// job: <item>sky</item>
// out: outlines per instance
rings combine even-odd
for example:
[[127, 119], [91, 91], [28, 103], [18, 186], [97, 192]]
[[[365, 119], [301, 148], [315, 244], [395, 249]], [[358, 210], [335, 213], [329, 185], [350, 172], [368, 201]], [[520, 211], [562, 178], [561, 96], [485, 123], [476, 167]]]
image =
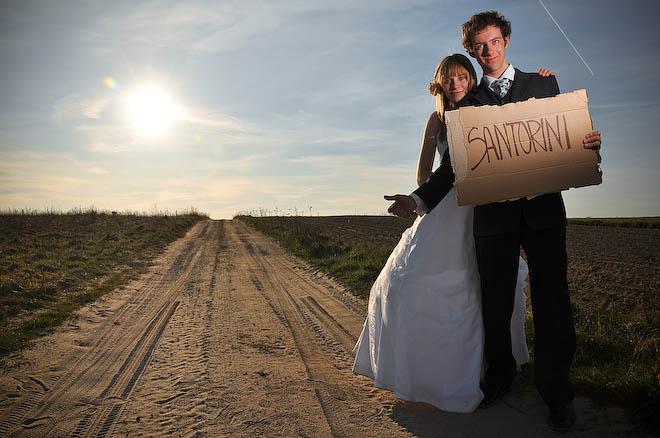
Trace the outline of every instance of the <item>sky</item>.
[[287, 214], [385, 214], [389, 204], [383, 194], [410, 193], [416, 186], [416, 164], [426, 121], [435, 104], [426, 88], [440, 59], [451, 53], [463, 53], [459, 27], [475, 12], [497, 8], [513, 23], [508, 61], [525, 72], [547, 67], [555, 71], [562, 92], [586, 88], [594, 126], [602, 133], [602, 184], [563, 192], [568, 217], [660, 216], [660, 146], [655, 132], [660, 121], [660, 86], [656, 86], [660, 69], [660, 1], [561, 0], [479, 1], [372, 0], [193, 1], [0, 1], [0, 209], [56, 209], [89, 208], [122, 211], [180, 211], [193, 207], [217, 219], [248, 211]]

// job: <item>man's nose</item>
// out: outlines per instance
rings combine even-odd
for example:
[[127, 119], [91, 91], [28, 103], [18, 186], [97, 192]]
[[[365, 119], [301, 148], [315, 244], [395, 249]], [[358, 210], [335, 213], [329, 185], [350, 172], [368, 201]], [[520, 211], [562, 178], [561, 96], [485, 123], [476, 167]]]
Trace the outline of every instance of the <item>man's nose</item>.
[[489, 52], [489, 46], [487, 43], [483, 45], [482, 54], [487, 56]]

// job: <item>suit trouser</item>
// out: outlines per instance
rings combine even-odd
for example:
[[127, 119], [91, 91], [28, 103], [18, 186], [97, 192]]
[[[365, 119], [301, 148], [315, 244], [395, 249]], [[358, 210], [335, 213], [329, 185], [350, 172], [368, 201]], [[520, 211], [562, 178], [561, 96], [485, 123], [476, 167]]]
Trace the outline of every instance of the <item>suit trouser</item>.
[[521, 245], [527, 256], [530, 274], [531, 298], [535, 332], [534, 353], [535, 383], [543, 399], [548, 403], [572, 400], [574, 395], [570, 379], [570, 366], [577, 347], [567, 282], [566, 226], [536, 230], [530, 228], [523, 221], [513, 233], [490, 236], [475, 236], [477, 260], [480, 275], [485, 336], [485, 359], [488, 366], [485, 379], [505, 385], [510, 384], [516, 371], [516, 365], [512, 354], [510, 324], [513, 307], [520, 249]]

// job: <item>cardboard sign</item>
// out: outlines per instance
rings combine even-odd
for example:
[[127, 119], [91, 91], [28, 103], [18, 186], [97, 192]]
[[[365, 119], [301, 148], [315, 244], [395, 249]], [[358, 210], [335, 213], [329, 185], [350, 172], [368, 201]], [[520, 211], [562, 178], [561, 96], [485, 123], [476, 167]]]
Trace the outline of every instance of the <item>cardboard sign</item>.
[[582, 89], [548, 98], [536, 99], [496, 106], [465, 107], [445, 113], [449, 150], [456, 177], [455, 184], [459, 205], [477, 205], [564, 190], [571, 188], [600, 184], [603, 178], [599, 167], [600, 157], [596, 151], [585, 149], [582, 142], [585, 135], [593, 130], [586, 90]]

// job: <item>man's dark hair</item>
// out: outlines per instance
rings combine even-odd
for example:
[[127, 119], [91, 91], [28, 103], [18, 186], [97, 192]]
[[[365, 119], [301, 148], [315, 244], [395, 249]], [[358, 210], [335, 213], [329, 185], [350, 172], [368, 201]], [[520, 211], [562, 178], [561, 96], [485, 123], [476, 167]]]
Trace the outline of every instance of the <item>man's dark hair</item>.
[[489, 26], [494, 26], [499, 28], [504, 38], [510, 37], [511, 31], [511, 23], [501, 14], [497, 11], [484, 11], [474, 15], [466, 22], [462, 26], [462, 43], [464, 47], [471, 56], [474, 57], [474, 51], [472, 45], [472, 40], [474, 35]]

